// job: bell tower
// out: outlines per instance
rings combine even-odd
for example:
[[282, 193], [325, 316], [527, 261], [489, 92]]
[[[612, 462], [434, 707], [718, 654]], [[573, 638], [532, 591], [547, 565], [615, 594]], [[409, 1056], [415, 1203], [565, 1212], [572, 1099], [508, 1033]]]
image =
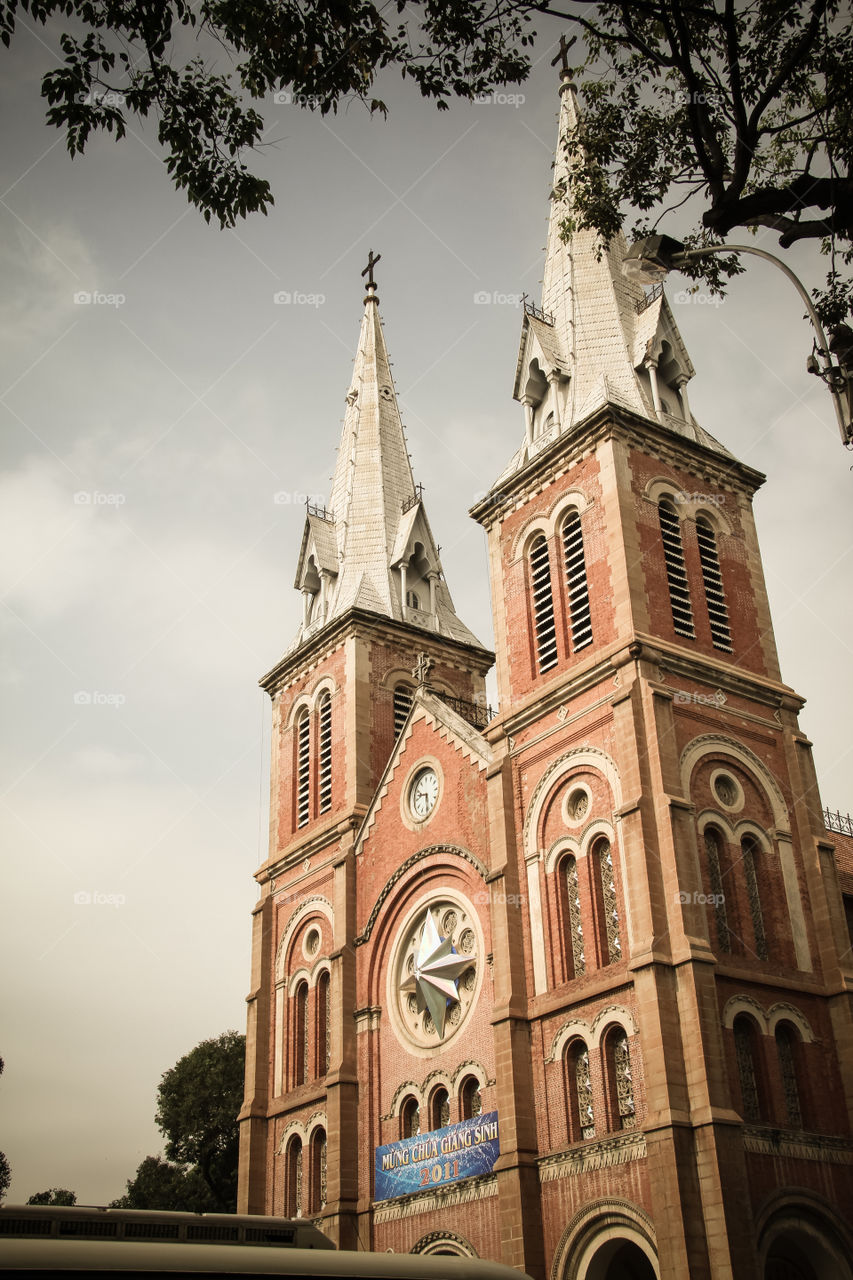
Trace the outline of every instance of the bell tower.
[[380, 318], [374, 268], [379, 259], [371, 254], [359, 339], [328, 507], [308, 507], [294, 584], [302, 598], [301, 624], [289, 649], [261, 682], [273, 705], [269, 857], [256, 874], [261, 893], [254, 915], [252, 986], [248, 1001], [246, 1096], [241, 1115], [240, 1208], [244, 1212], [323, 1215], [323, 1229], [341, 1244], [356, 1247], [358, 1083], [355, 1034], [355, 908], [357, 892], [353, 842], [410, 710], [416, 688], [427, 680], [434, 696], [481, 708], [485, 703], [485, 675], [494, 660], [458, 617], [444, 575], [420, 485], [414, 480]]

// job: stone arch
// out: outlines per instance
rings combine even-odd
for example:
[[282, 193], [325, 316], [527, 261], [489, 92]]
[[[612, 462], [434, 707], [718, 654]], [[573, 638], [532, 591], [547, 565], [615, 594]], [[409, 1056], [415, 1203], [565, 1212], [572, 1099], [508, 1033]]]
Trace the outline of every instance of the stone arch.
[[411, 1254], [430, 1255], [451, 1255], [474, 1258], [480, 1257], [471, 1243], [464, 1237], [455, 1232], [449, 1231], [435, 1231], [421, 1237], [410, 1250]]
[[582, 517], [594, 504], [594, 499], [590, 498], [579, 489], [573, 489], [560, 495], [553, 504], [548, 514], [552, 527], [556, 532], [562, 521], [570, 511], [575, 510]]
[[574, 770], [583, 767], [590, 768], [603, 776], [610, 786], [615, 811], [621, 808], [622, 799], [620, 778], [614, 760], [603, 751], [594, 747], [579, 747], [571, 750], [553, 761], [535, 787], [525, 815], [523, 829], [523, 844], [526, 857], [536, 853], [536, 835], [542, 810], [554, 787]]
[[760, 824], [748, 819], [738, 821], [734, 829], [734, 841], [739, 844], [743, 837], [748, 835], [754, 837], [763, 852], [774, 857], [775, 851], [772, 842], [766, 831]]
[[752, 777], [754, 781], [764, 792], [770, 804], [777, 830], [783, 833], [790, 833], [790, 820], [786, 803], [778, 784], [763, 761], [746, 746], [722, 734], [706, 734], [693, 739], [682, 752], [680, 763], [681, 778], [685, 796], [689, 797], [693, 772], [700, 761], [709, 754], [725, 755], [738, 762]]
[[276, 1148], [276, 1154], [280, 1155], [284, 1154], [290, 1139], [295, 1136], [299, 1137], [304, 1147], [306, 1141], [307, 1133], [306, 1126], [300, 1121], [295, 1119], [290, 1121], [282, 1133], [280, 1140]]
[[511, 564], [522, 563], [529, 553], [532, 543], [537, 536], [543, 536], [550, 545], [554, 535], [553, 521], [541, 513], [532, 517], [523, 527], [516, 536], [513, 543], [511, 554]]
[[560, 836], [553, 843], [547, 851], [544, 860], [544, 870], [547, 875], [553, 873], [564, 856], [570, 854], [576, 858], [582, 855], [579, 841], [571, 836]]
[[813, 1191], [798, 1186], [777, 1190], [768, 1197], [756, 1216], [759, 1269], [758, 1274], [761, 1280], [775, 1280], [780, 1273], [774, 1266], [775, 1261], [790, 1265], [799, 1263], [803, 1280], [853, 1280], [850, 1260], [853, 1256], [853, 1233], [834, 1208]]
[[758, 1025], [761, 1034], [765, 1035], [769, 1034], [768, 1018], [765, 1010], [755, 999], [745, 994], [741, 994], [730, 998], [724, 1007], [722, 1014], [722, 1025], [729, 1030], [733, 1029], [734, 1021], [739, 1014], [745, 1014], [751, 1017]]
[[387, 880], [372, 909], [365, 927], [355, 940], [355, 946], [363, 945], [369, 940], [379, 914], [385, 902], [395, 886], [408, 872], [412, 867], [425, 858], [435, 854], [446, 854], [460, 858], [471, 864], [484, 881], [487, 874], [487, 868], [475, 855], [462, 847], [450, 845], [431, 845], [410, 856]]
[[545, 1059], [546, 1063], [557, 1061], [563, 1054], [570, 1041], [576, 1038], [583, 1039], [588, 1048], [592, 1048], [593, 1038], [593, 1030], [591, 1024], [581, 1019], [573, 1018], [563, 1024], [553, 1037], [549, 1056]]
[[629, 1038], [637, 1035], [639, 1030], [636, 1020], [630, 1010], [622, 1006], [608, 1006], [600, 1011], [594, 1019], [591, 1030], [593, 1038], [591, 1047], [599, 1048], [604, 1037], [614, 1025], [619, 1025]]
[[705, 809], [696, 818], [698, 832], [701, 836], [708, 825], [718, 826], [733, 844], [737, 839], [734, 827], [728, 817], [713, 809]]
[[622, 1247], [630, 1247], [637, 1251], [645, 1266], [647, 1276], [659, 1277], [655, 1232], [651, 1218], [638, 1206], [628, 1201], [609, 1199], [595, 1202], [578, 1211], [566, 1227], [556, 1248], [550, 1274], [550, 1280], [606, 1280], [610, 1262]]
[[388, 1112], [382, 1119], [398, 1118], [401, 1113], [402, 1105], [408, 1097], [413, 1097], [417, 1100], [419, 1107], [423, 1107], [424, 1099], [421, 1088], [411, 1079], [398, 1086], [392, 1097]]
[[789, 1022], [800, 1032], [803, 1043], [814, 1043], [814, 1036], [810, 1024], [801, 1011], [794, 1006], [786, 1002], [777, 1002], [767, 1010], [767, 1035], [774, 1036], [778, 1023]]
[[581, 853], [588, 855], [596, 841], [602, 837], [608, 840], [612, 845], [615, 841], [615, 833], [612, 823], [602, 818], [597, 818], [590, 822], [581, 835]]
[[334, 913], [331, 903], [323, 895], [314, 895], [301, 903], [290, 916], [281, 937], [278, 947], [275, 964], [275, 979], [277, 983], [285, 980], [284, 966], [291, 941], [296, 930], [312, 915], [317, 913], [326, 917], [333, 932], [334, 930]]

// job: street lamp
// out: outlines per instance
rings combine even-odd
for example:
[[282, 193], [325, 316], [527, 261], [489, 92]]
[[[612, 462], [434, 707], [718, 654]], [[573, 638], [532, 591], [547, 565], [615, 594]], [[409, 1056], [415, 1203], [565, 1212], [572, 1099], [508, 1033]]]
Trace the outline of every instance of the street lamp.
[[806, 308], [817, 337], [814, 349], [807, 362], [807, 371], [821, 378], [827, 386], [832, 396], [843, 444], [849, 447], [853, 442], [853, 331], [846, 323], [836, 327], [829, 341], [805, 287], [796, 275], [780, 258], [753, 246], [733, 244], [688, 248], [681, 242], [667, 235], [656, 235], [634, 242], [623, 260], [622, 269], [626, 277], [642, 284], [655, 284], [663, 281], [668, 273], [702, 257], [717, 253], [743, 253], [761, 257], [775, 264], [794, 284]]

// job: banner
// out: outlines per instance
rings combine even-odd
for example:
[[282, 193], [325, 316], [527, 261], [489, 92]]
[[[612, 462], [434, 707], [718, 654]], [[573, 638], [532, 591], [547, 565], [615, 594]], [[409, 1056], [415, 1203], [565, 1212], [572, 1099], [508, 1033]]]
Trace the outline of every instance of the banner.
[[450, 1184], [462, 1179], [491, 1172], [500, 1153], [497, 1112], [491, 1112], [434, 1131], [378, 1147], [375, 1151], [375, 1179], [374, 1202]]

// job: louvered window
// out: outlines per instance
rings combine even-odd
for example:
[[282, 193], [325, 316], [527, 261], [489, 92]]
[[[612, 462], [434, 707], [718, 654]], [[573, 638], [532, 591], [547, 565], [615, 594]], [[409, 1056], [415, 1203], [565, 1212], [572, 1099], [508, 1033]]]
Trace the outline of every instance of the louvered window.
[[319, 811], [324, 814], [331, 809], [332, 801], [332, 730], [331, 697], [325, 692], [320, 700], [318, 713], [319, 733]]
[[299, 718], [296, 731], [297, 741], [297, 823], [298, 827], [304, 826], [308, 823], [310, 812], [310, 724], [308, 712], [304, 711]]
[[565, 567], [567, 577], [572, 644], [574, 650], [580, 649], [592, 641], [591, 614], [582, 529], [579, 514], [575, 511], [568, 516], [563, 525], [563, 543]]
[[691, 638], [695, 637], [689, 587], [684, 561], [680, 522], [673, 508], [667, 502], [660, 502], [659, 507], [659, 516], [674, 627], [677, 634]]
[[544, 537], [540, 536], [533, 544], [530, 554], [530, 561], [538, 670], [540, 674], [552, 669], [557, 663], [557, 648], [549, 557], [547, 543]]
[[698, 545], [711, 632], [714, 647], [731, 652], [731, 636], [715, 534], [714, 530], [708, 521], [700, 518], [696, 523]]
[[413, 702], [413, 693], [409, 686], [401, 684], [395, 687], [393, 699], [394, 729], [395, 739], [400, 736]]

